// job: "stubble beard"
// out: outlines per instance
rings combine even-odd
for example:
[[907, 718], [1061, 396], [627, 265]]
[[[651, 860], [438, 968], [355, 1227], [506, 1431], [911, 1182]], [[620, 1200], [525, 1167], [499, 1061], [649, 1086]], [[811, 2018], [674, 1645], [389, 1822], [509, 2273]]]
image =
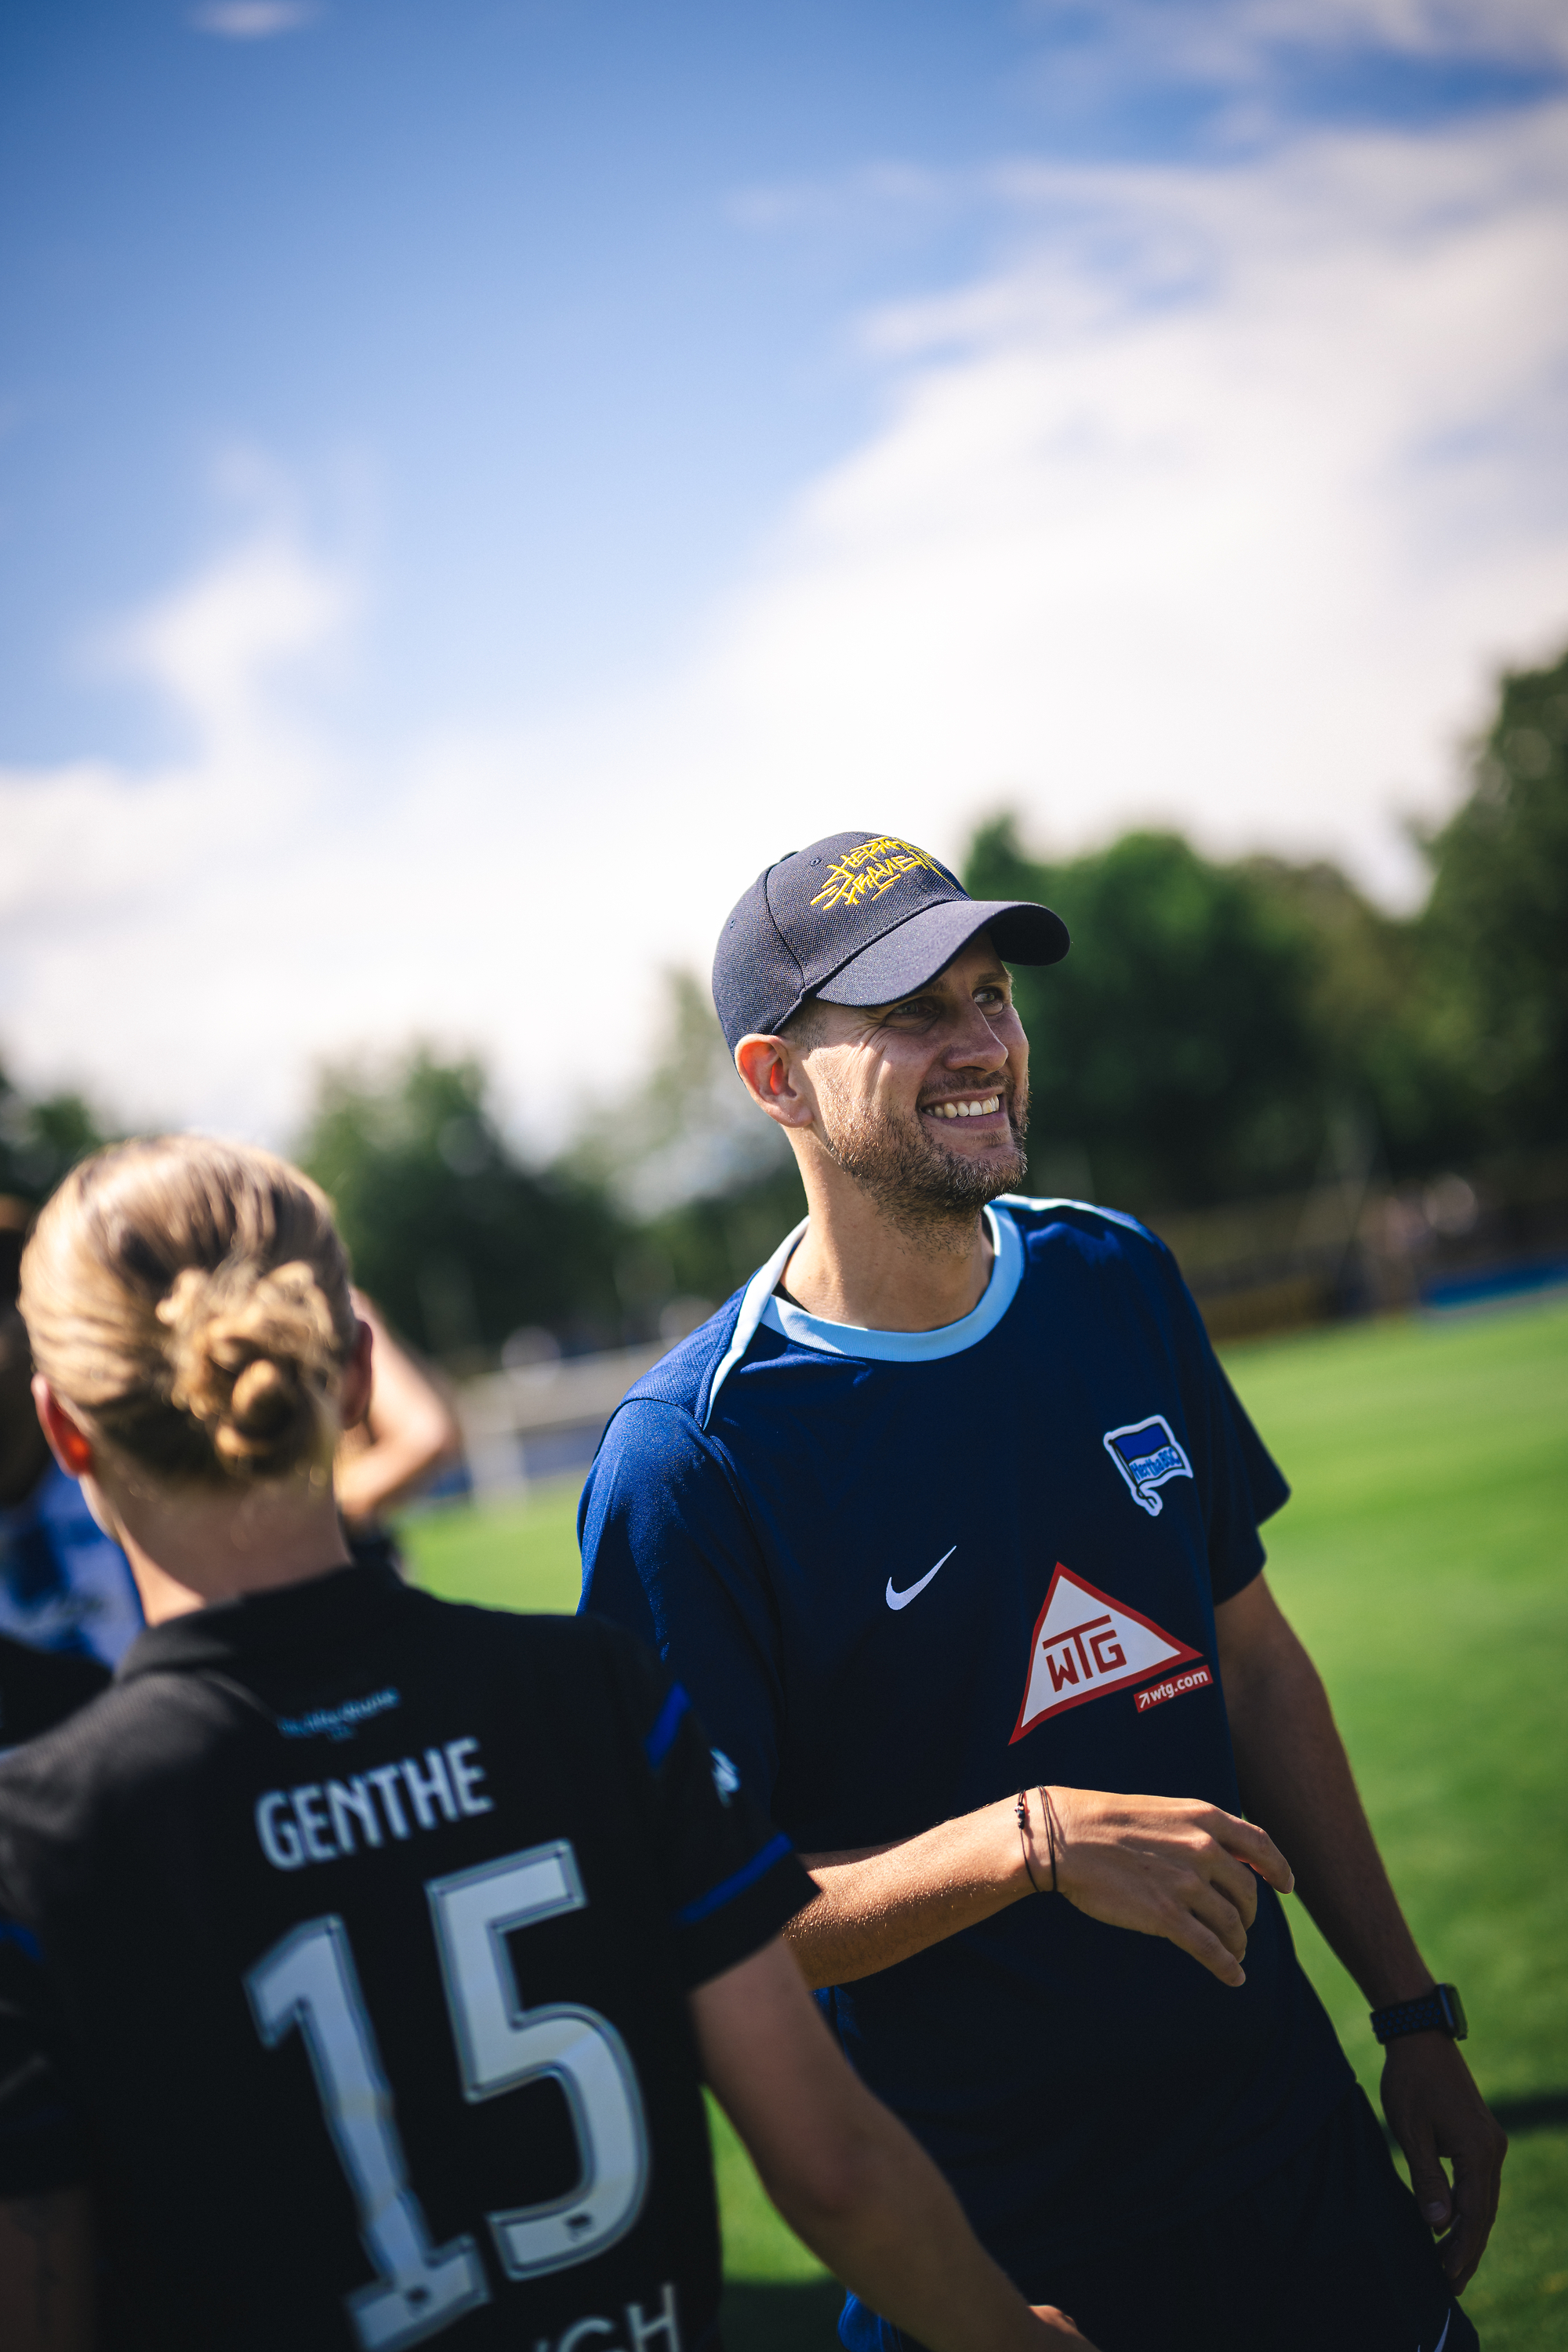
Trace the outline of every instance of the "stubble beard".
[[[1027, 1127], [1027, 1086], [1005, 1094], [1011, 1134], [1011, 1150], [981, 1161], [946, 1149], [921, 1110], [904, 1115], [876, 1111], [841, 1093], [830, 1081], [819, 1085], [819, 1136], [834, 1163], [868, 1193], [889, 1223], [923, 1251], [937, 1256], [970, 1248], [979, 1213], [990, 1201], [1021, 1187], [1028, 1166], [1024, 1146]], [[1001, 1091], [991, 1079], [987, 1091]]]

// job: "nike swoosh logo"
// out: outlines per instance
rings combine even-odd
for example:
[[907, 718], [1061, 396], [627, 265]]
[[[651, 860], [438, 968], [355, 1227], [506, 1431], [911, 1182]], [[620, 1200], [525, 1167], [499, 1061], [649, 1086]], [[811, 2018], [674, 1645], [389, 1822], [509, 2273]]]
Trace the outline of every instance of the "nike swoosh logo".
[[900, 1591], [896, 1591], [889, 1577], [886, 1589], [887, 1605], [893, 1611], [902, 1610], [928, 1586], [957, 1549], [956, 1543], [930, 1571], [913, 1585]]

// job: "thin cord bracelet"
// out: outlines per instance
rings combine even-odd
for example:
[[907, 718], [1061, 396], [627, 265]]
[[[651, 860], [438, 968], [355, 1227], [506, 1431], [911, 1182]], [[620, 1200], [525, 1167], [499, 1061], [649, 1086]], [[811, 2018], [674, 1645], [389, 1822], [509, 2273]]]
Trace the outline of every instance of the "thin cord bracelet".
[[1054, 1820], [1054, 1809], [1043, 1785], [1038, 1790], [1046, 1821], [1051, 1872], [1051, 1892], [1055, 1895], [1059, 1894], [1057, 1843]]
[[1028, 1839], [1028, 1811], [1026, 1791], [1019, 1791], [1016, 1803], [1016, 1816], [1018, 1823], [1021, 1845], [1026, 1870], [1032, 1891], [1038, 1895], [1045, 1890], [1036, 1881], [1030, 1860]]

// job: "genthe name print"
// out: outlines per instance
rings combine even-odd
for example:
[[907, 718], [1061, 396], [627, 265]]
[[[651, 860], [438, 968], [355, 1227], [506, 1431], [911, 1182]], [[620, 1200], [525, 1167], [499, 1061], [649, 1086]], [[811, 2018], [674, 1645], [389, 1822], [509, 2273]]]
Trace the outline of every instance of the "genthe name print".
[[466, 1738], [426, 1749], [422, 1762], [410, 1757], [353, 1776], [267, 1792], [256, 1802], [255, 1823], [263, 1852], [272, 1866], [283, 1872], [350, 1856], [365, 1848], [380, 1848], [387, 1839], [408, 1840], [416, 1830], [427, 1831], [493, 1810], [492, 1801], [480, 1790], [485, 1776], [476, 1738]]

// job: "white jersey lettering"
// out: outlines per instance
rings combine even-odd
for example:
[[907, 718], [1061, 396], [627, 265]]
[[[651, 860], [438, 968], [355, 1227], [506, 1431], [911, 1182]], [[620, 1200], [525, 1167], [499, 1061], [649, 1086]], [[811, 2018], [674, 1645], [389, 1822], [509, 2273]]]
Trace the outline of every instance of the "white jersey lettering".
[[645, 2320], [642, 2305], [635, 2301], [626, 2306], [626, 2315], [630, 2352], [643, 2352], [656, 2336], [664, 2335], [666, 2341], [663, 2352], [681, 2352], [681, 2342], [677, 2315], [674, 2283], [666, 2282], [662, 2289], [662, 2311], [660, 2316]]
[[417, 1830], [426, 1832], [493, 1811], [492, 1800], [481, 1791], [485, 1775], [476, 1738], [466, 1738], [426, 1749], [423, 1759], [406, 1758], [347, 1778], [268, 1791], [258, 1800], [253, 1812], [258, 1837], [267, 1860], [277, 1870], [289, 1871], [348, 1857], [392, 1840], [408, 1841]]

